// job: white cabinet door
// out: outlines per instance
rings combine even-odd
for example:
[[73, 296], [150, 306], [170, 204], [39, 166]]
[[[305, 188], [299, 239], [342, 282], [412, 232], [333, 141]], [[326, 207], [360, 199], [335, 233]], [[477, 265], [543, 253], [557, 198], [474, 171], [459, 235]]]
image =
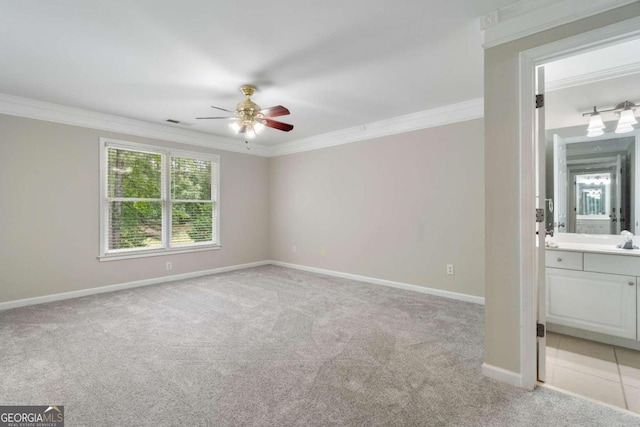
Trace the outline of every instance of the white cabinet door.
[[636, 277], [550, 268], [546, 268], [547, 301], [547, 321], [553, 323], [636, 340]]

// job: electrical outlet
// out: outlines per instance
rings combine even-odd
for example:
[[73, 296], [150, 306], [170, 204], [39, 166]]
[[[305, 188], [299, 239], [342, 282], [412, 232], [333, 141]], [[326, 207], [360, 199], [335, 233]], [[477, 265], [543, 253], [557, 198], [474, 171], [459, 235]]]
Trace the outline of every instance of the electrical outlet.
[[447, 264], [446, 269], [447, 267], [447, 274], [450, 275], [454, 275], [455, 273], [454, 269], [454, 265], [452, 264]]
[[326, 249], [322, 248], [321, 250], [320, 248], [320, 256], [324, 256], [322, 257], [326, 256]]
[[168, 271], [172, 270], [172, 262], [167, 262], [166, 265], [166, 270]]
[[293, 254], [297, 253], [297, 249], [295, 245], [292, 247], [292, 253], [295, 253]]

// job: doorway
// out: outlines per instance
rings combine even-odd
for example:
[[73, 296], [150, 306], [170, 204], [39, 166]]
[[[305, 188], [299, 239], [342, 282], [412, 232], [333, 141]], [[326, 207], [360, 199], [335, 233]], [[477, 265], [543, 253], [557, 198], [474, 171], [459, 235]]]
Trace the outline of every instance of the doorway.
[[[545, 326], [545, 315], [538, 317], [538, 308], [544, 314], [547, 295], [545, 285], [546, 257], [544, 243], [536, 245], [535, 233], [524, 233], [535, 220], [535, 207], [549, 208], [545, 188], [544, 169], [537, 172], [541, 182], [537, 182], [534, 165], [545, 164], [545, 159], [536, 159], [535, 130], [534, 107], [530, 101], [533, 97], [536, 81], [534, 72], [537, 67], [567, 58], [637, 39], [640, 32], [626, 22], [543, 46], [521, 53], [521, 193], [522, 197], [521, 220], [523, 235], [521, 242], [522, 263], [521, 268], [521, 307], [522, 331], [521, 340], [522, 383], [525, 388], [535, 387], [540, 364], [544, 375], [547, 349], [552, 358], [560, 351], [569, 353], [567, 346], [580, 342], [575, 340], [587, 338], [591, 341], [604, 345], [612, 345], [614, 359], [625, 357], [617, 355], [616, 348], [625, 349], [619, 342], [604, 343], [602, 337], [595, 336], [581, 337], [578, 332], [563, 330], [552, 331], [547, 346], [546, 337], [537, 338], [536, 321]], [[635, 296], [638, 284], [636, 275], [617, 274], [621, 276], [633, 277], [634, 283], [630, 286], [630, 281], [617, 283], [617, 292], [633, 288]], [[582, 194], [595, 199], [598, 192], [601, 196], [608, 187], [596, 188], [598, 183], [590, 183]], [[609, 233], [603, 235], [610, 239], [621, 239], [610, 231], [618, 229], [609, 218]], [[579, 192], [577, 186], [574, 194], [567, 199], [575, 198], [573, 207], [577, 210]], [[549, 219], [537, 228], [538, 236], [546, 231]], [[585, 202], [585, 209], [588, 204], [593, 211], [604, 206], [597, 203], [589, 204]], [[574, 177], [581, 175], [578, 168], [573, 168]], [[581, 126], [585, 132], [589, 118]], [[616, 189], [622, 178], [616, 176]], [[625, 369], [616, 364], [618, 373]], [[575, 344], [574, 348], [583, 348], [583, 344]], [[543, 129], [540, 140], [545, 141]], [[583, 255], [579, 262], [583, 269]], [[573, 230], [578, 226], [576, 217]], [[608, 188], [610, 196], [612, 187], [610, 183]], [[618, 170], [612, 167], [610, 174]], [[604, 208], [608, 210], [611, 206], [605, 204]], [[638, 306], [634, 298], [634, 309]], [[620, 198], [612, 203], [620, 203]], [[595, 215], [605, 215], [600, 212]]]
[[[540, 273], [541, 305], [545, 310], [547, 333], [545, 348], [544, 370], [538, 370], [538, 380], [549, 386], [640, 413], [640, 357], [638, 336], [637, 307], [640, 266], [640, 250], [617, 248], [623, 241], [620, 232], [636, 233], [635, 220], [640, 199], [640, 192], [636, 195], [640, 136], [634, 128], [619, 132], [619, 112], [612, 111], [619, 102], [618, 98], [640, 98], [640, 73], [618, 75], [611, 71], [607, 79], [588, 78], [592, 73], [590, 67], [601, 69], [603, 57], [613, 57], [617, 51], [629, 52], [632, 62], [640, 55], [640, 38], [543, 64], [544, 76], [573, 73], [572, 78], [579, 82], [559, 84], [549, 80], [551, 91], [545, 91], [543, 147], [546, 168], [540, 177], [544, 184], [549, 220], [545, 222], [544, 272]], [[588, 132], [591, 114], [601, 121], [599, 132]]]

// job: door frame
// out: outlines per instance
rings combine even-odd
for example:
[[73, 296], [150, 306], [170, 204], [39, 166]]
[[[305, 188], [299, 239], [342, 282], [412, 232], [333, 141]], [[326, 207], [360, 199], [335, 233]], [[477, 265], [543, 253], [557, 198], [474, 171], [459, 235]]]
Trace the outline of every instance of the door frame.
[[519, 139], [519, 183], [520, 203], [519, 222], [520, 272], [519, 276], [520, 300], [520, 387], [531, 390], [535, 388], [537, 381], [537, 344], [536, 332], [538, 287], [537, 282], [538, 277], [537, 268], [538, 261], [536, 251], [535, 192], [536, 177], [535, 172], [535, 78], [535, 68], [546, 63], [640, 37], [640, 17], [637, 17], [524, 51], [519, 53], [519, 104], [520, 108]]

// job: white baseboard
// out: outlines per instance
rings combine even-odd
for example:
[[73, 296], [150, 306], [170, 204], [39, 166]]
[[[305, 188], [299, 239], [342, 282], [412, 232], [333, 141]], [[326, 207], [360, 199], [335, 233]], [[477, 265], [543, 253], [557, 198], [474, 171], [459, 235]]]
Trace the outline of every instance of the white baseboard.
[[277, 261], [271, 261], [271, 264], [294, 269], [322, 274], [330, 276], [343, 278], [379, 285], [412, 291], [437, 296], [484, 305], [485, 298], [481, 297], [465, 294], [425, 287], [404, 283], [386, 280], [346, 273], [336, 271]]
[[484, 298], [465, 294], [391, 281], [352, 274], [294, 264], [268, 260], [219, 268], [161, 277], [105, 286], [96, 287], [74, 291], [4, 302], [0, 302], [0, 311], [15, 308], [63, 300], [97, 294], [127, 289], [202, 276], [249, 268], [271, 264], [284, 267], [369, 283], [453, 299], [480, 304], [484, 304]]
[[634, 339], [618, 337], [601, 333], [593, 332], [567, 326], [555, 324], [548, 321], [547, 324], [547, 331], [586, 339], [616, 346], [628, 348], [635, 350], [640, 350], [640, 342]]
[[142, 280], [112, 285], [103, 286], [61, 293], [36, 297], [4, 302], [0, 303], [0, 311], [14, 308], [45, 303], [109, 292], [140, 287], [155, 284], [179, 280], [232, 271], [271, 264], [271, 261], [261, 261], [257, 262], [249, 263], [187, 273]]
[[483, 362], [482, 367], [482, 372], [484, 376], [521, 388], [522, 386], [522, 378], [521, 374], [512, 371], [506, 370]]

